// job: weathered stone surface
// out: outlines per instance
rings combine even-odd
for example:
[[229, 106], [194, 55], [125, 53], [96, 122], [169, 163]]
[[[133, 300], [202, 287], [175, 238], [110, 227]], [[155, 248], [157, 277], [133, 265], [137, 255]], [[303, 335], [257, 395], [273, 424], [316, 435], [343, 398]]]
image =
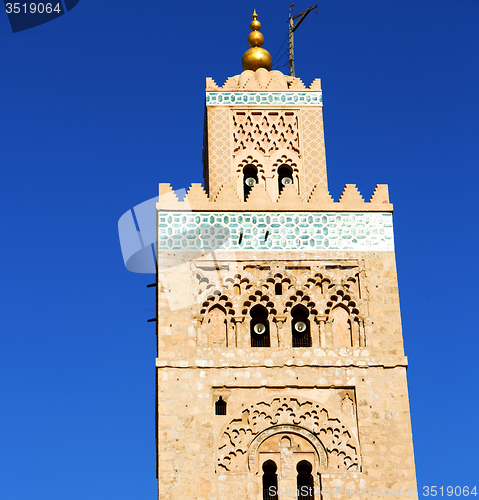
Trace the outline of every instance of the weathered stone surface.
[[[159, 455], [160, 473], [161, 499], [195, 494], [196, 498], [261, 498], [261, 457], [256, 455], [253, 441], [263, 428], [271, 428], [277, 437], [287, 434], [300, 437], [304, 429], [306, 441], [311, 442], [308, 432], [314, 435], [325, 449], [313, 448], [315, 481], [324, 488], [353, 488], [388, 489], [393, 484], [405, 491], [416, 487], [406, 379], [406, 361], [403, 350], [394, 256], [393, 252], [352, 254], [347, 252], [332, 252], [324, 259], [298, 252], [273, 260], [274, 252], [261, 252], [252, 259], [237, 254], [235, 261], [205, 256], [177, 268], [176, 279], [182, 286], [182, 296], [199, 297], [195, 302], [175, 312], [170, 307], [176, 300], [173, 293], [161, 292], [159, 304], [159, 356], [157, 361], [159, 396]], [[319, 326], [311, 320], [317, 347], [291, 347], [291, 310], [295, 303], [303, 303], [312, 316], [320, 317], [326, 334], [321, 339]], [[250, 347], [249, 312], [258, 302], [271, 311], [270, 333], [277, 335], [276, 347]], [[335, 345], [333, 328], [334, 312], [338, 307], [347, 318], [357, 317], [364, 322], [363, 340], [353, 338], [344, 331], [340, 345]], [[291, 399], [316, 411], [312, 419], [294, 409], [278, 420], [269, 420], [267, 408], [276, 397], [291, 410]], [[338, 442], [336, 448], [328, 444], [320, 429], [328, 429], [328, 419], [337, 420], [335, 427], [350, 434], [352, 441]], [[262, 409], [268, 420], [257, 432], [251, 427], [253, 412]], [[220, 395], [227, 404], [227, 415], [215, 415], [215, 403]], [[281, 463], [281, 452], [265, 452], [261, 452]], [[240, 448], [226, 444], [242, 433]], [[353, 457], [341, 452], [341, 445], [354, 450]], [[274, 295], [277, 283], [283, 284], [281, 295]], [[320, 425], [322, 410], [328, 415]], [[278, 425], [291, 426], [274, 431]], [[226, 462], [218, 461], [221, 456], [229, 458]]]
[[[387, 185], [378, 185], [367, 203], [353, 184], [348, 184], [338, 202], [333, 201], [327, 187], [321, 104], [312, 102], [312, 93], [321, 91], [318, 79], [307, 90], [301, 81], [277, 73], [247, 73], [228, 79], [222, 88], [209, 79], [207, 91], [215, 93], [214, 101], [207, 102], [205, 147], [205, 189], [194, 184], [180, 203], [169, 185], [160, 185], [159, 220], [170, 220], [159, 225], [158, 304], [157, 410], [159, 499], [166, 500], [180, 499], [225, 500], [263, 499], [263, 480], [276, 480], [283, 499], [297, 498], [298, 473], [318, 490], [313, 498], [376, 496], [417, 497], [406, 375], [407, 359], [404, 355], [395, 260], [392, 242], [392, 226], [373, 226], [364, 221], [378, 217], [391, 218]], [[303, 248], [301, 241], [339, 233], [350, 241], [386, 233], [389, 229], [391, 245], [381, 246], [322, 246]], [[233, 229], [215, 219], [215, 212], [230, 218], [239, 211], [259, 222]], [[215, 231], [226, 234], [235, 245], [208, 245]], [[235, 104], [243, 91], [249, 93], [244, 99], [267, 98], [270, 104]], [[297, 241], [289, 250], [272, 248], [278, 234], [286, 241]], [[256, 174], [256, 183], [251, 190], [244, 186], [243, 172]], [[289, 105], [272, 104], [289, 91], [292, 97]], [[282, 223], [258, 212], [280, 212]], [[319, 212], [325, 223], [319, 228], [311, 222]], [[282, 184], [280, 173], [289, 172], [288, 181]], [[301, 91], [302, 105], [291, 105], [298, 96]], [[201, 229], [205, 238], [193, 241]], [[297, 218], [295, 212], [314, 212]], [[240, 247], [243, 237], [250, 247]], [[282, 95], [265, 95], [272, 90]], [[200, 226], [203, 217], [209, 222]]]

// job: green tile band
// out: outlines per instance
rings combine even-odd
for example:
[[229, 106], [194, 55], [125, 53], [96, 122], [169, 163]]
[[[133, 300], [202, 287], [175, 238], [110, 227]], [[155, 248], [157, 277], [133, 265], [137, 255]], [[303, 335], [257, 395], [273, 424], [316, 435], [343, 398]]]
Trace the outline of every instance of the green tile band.
[[206, 105], [209, 106], [219, 105], [228, 106], [249, 105], [270, 106], [322, 106], [322, 92], [206, 92]]
[[257, 213], [237, 212], [158, 212], [158, 250], [211, 251], [217, 249], [240, 250], [346, 250], [369, 251], [394, 251], [392, 214], [379, 212], [372, 213], [364, 212], [347, 213], [305, 212], [285, 212], [281, 213], [269, 212]]

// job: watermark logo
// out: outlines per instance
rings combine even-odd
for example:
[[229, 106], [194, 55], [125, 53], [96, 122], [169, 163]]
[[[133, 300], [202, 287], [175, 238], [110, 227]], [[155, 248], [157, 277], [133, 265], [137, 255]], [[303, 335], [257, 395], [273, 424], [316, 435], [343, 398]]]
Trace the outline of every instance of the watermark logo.
[[[189, 228], [178, 222], [176, 228], [168, 228], [166, 233], [157, 234], [156, 205], [160, 198], [156, 197], [137, 205], [123, 215], [118, 222], [119, 239], [124, 262], [127, 270], [137, 273], [157, 273], [171, 310], [177, 310], [201, 302], [202, 296], [187, 290], [184, 283], [179, 277], [188, 275], [198, 259], [207, 259], [216, 262], [218, 257], [217, 251], [221, 251], [223, 257], [227, 256], [230, 262], [236, 262], [236, 255], [234, 251], [224, 251], [223, 246], [231, 237], [229, 229], [223, 225], [213, 224], [198, 226]], [[219, 272], [214, 278], [216, 286], [223, 287], [226, 276]], [[176, 197], [181, 200], [186, 196], [186, 189], [175, 190]], [[192, 211], [184, 199], [182, 213]], [[178, 239], [187, 245], [180, 250], [176, 249]], [[174, 218], [183, 216], [169, 212], [168, 217]], [[163, 243], [163, 247], [158, 252], [158, 239]]]
[[340, 487], [317, 488], [308, 486], [302, 486], [294, 491], [287, 488], [279, 488], [274, 486], [270, 486], [267, 491], [271, 498], [300, 498], [300, 496], [307, 498], [314, 498], [313, 497], [323, 498], [327, 496], [339, 499], [346, 498], [362, 497], [367, 498], [371, 497], [386, 498], [417, 497], [419, 492], [415, 489], [409, 488], [402, 490], [401, 488], [391, 489], [363, 488], [352, 489]]
[[13, 33], [23, 31], [35, 27], [53, 20], [63, 15], [75, 7], [79, 2], [79, 0], [55, 0], [51, 1], [37, 0], [23, 2], [19, 2], [4, 0], [5, 9], [8, 16], [11, 28]]
[[158, 201], [158, 197], [154, 197], [136, 206], [122, 215], [118, 222], [119, 239], [125, 266], [129, 271], [137, 273], [156, 273], [156, 258], [157, 252], [156, 229], [156, 204]]

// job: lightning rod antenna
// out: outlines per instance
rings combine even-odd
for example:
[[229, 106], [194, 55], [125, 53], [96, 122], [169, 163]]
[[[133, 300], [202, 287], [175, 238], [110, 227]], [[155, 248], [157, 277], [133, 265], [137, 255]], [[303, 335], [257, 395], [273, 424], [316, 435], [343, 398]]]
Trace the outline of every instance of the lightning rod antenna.
[[[310, 7], [304, 11], [294, 16], [291, 16], [291, 9], [296, 5], [291, 4], [289, 9], [288, 28], [288, 37], [289, 55], [289, 59], [290, 75], [295, 77], [294, 52], [294, 32], [299, 26], [310, 12], [318, 7], [317, 5]], [[299, 19], [294, 24], [294, 20], [298, 18]]]

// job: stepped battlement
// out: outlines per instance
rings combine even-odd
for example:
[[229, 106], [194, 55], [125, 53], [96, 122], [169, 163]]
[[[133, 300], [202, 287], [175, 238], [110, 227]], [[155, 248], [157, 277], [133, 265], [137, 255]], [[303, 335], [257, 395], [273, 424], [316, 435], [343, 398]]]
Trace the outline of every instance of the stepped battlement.
[[184, 199], [180, 201], [169, 183], [159, 183], [159, 201], [156, 208], [162, 211], [259, 211], [263, 212], [274, 211], [296, 211], [361, 212], [393, 212], [393, 206], [389, 201], [388, 186], [384, 184], [377, 184], [369, 201], [365, 201], [355, 184], [347, 184], [338, 200], [333, 199], [325, 185], [317, 184], [310, 195], [305, 202], [300, 196], [293, 185], [285, 186], [277, 201], [272, 201], [263, 184], [256, 184], [251, 190], [246, 201], [242, 201], [231, 184], [224, 184], [216, 196], [208, 196], [202, 185], [198, 183], [191, 184]]

